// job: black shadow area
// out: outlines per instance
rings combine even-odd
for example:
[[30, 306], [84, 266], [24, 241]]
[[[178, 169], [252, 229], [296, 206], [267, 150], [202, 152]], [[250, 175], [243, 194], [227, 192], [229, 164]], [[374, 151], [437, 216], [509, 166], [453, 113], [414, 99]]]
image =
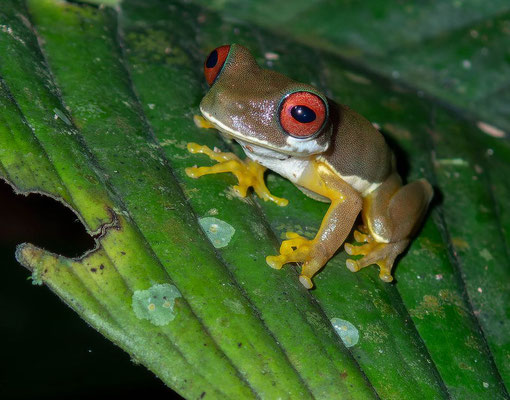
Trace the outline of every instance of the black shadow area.
[[91, 328], [45, 286], [34, 286], [29, 279], [31, 273], [15, 261], [14, 254], [16, 245], [23, 242], [29, 242], [53, 252], [72, 257], [78, 256], [94, 247], [94, 242], [72, 211], [54, 199], [39, 194], [16, 195], [8, 184], [0, 179], [0, 272], [2, 276], [0, 294], [0, 372], [0, 399], [67, 399], [114, 398], [133, 396], [168, 399], [176, 395], [144, 367], [135, 365], [128, 355]]

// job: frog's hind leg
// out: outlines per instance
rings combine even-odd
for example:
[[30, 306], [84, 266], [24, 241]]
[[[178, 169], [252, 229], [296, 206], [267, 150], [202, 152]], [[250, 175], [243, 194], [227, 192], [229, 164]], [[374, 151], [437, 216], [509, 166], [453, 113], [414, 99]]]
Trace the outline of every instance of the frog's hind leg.
[[400, 178], [397, 174], [393, 174], [373, 192], [364, 198], [362, 217], [366, 227], [360, 228], [362, 232], [355, 232], [355, 239], [363, 244], [357, 246], [345, 243], [345, 251], [351, 255], [364, 255], [362, 259], [354, 260], [350, 259], [346, 261], [347, 267], [353, 272], [372, 264], [377, 264], [380, 268], [380, 278], [387, 282], [392, 281], [391, 270], [396, 257], [405, 250], [409, 243], [410, 239], [419, 226], [425, 214], [433, 194], [433, 189], [426, 180], [419, 180], [406, 185], [402, 186]]

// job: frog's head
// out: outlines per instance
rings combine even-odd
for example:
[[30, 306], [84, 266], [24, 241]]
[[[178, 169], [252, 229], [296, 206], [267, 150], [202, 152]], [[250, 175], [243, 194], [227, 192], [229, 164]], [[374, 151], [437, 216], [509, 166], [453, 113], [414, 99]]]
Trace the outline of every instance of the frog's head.
[[329, 116], [328, 100], [324, 95], [312, 86], [300, 83], [276, 72], [260, 68], [251, 54], [244, 46], [233, 44], [219, 47], [212, 51], [205, 61], [204, 70], [210, 89], [201, 102], [200, 107], [203, 116], [224, 133], [236, 139], [255, 144], [281, 153], [293, 155], [306, 155], [324, 152], [328, 147], [332, 129]]

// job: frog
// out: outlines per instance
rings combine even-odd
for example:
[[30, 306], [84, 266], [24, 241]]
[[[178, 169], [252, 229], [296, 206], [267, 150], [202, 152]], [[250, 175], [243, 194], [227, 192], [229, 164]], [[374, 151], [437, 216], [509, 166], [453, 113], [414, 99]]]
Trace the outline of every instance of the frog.
[[[330, 99], [312, 85], [299, 82], [273, 70], [260, 67], [251, 52], [244, 46], [235, 43], [220, 46], [209, 53], [204, 64], [204, 74], [209, 87], [199, 106], [202, 117], [198, 118], [199, 127], [218, 129], [224, 137], [239, 143], [247, 157], [243, 160], [232, 152], [225, 152], [195, 143], [187, 143], [188, 152], [207, 156], [218, 163], [211, 166], [195, 166], [186, 168], [186, 174], [193, 179], [210, 174], [233, 173], [239, 182], [234, 188], [239, 197], [246, 197], [250, 188], [262, 199], [283, 207], [288, 204], [288, 200], [272, 195], [264, 182], [265, 171], [270, 170], [289, 180], [306, 195], [316, 200], [330, 203], [314, 238], [310, 239], [293, 232], [287, 232], [277, 255], [268, 255], [265, 260], [270, 267], [278, 269], [289, 263], [298, 263], [301, 269], [299, 280], [306, 289], [314, 288], [312, 279], [343, 245], [347, 254], [346, 267], [354, 273], [370, 265], [379, 266], [379, 278], [385, 282], [393, 281], [392, 271], [396, 258], [405, 251], [421, 226], [433, 197], [433, 188], [425, 178], [404, 184], [396, 168], [396, 158], [382, 134], [365, 118], [347, 106]], [[361, 213], [361, 223], [353, 232], [354, 243], [345, 243]]]

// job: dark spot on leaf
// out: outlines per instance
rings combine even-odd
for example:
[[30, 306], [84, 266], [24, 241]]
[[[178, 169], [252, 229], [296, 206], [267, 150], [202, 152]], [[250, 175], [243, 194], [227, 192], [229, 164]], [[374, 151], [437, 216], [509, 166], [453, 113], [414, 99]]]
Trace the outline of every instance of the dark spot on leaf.
[[201, 399], [203, 399], [205, 397], [206, 393], [205, 391], [201, 393], [200, 398]]
[[97, 273], [97, 268], [91, 268], [91, 270], [90, 268], [91, 272], [95, 273], [96, 271]]

